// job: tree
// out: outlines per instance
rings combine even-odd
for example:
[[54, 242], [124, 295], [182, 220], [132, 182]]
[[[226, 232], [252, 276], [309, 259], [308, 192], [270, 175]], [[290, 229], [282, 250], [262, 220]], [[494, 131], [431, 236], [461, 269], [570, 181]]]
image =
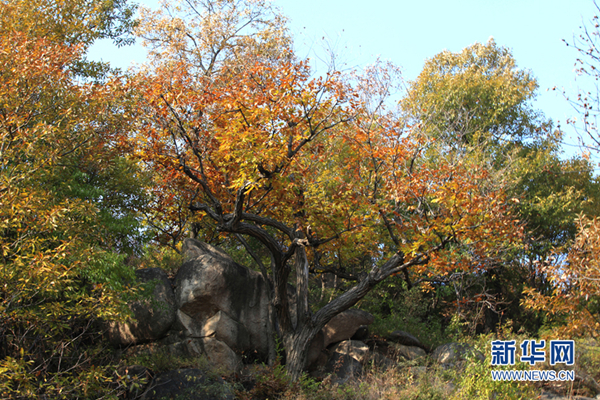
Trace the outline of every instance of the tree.
[[[553, 249], [549, 257], [538, 261], [541, 271], [548, 277], [552, 284], [547, 292], [528, 291], [528, 297], [525, 302], [525, 306], [547, 313], [560, 334], [597, 336], [599, 321], [598, 297], [600, 293], [597, 283], [598, 266], [596, 260], [598, 256], [598, 198], [599, 182], [587, 151], [581, 158], [572, 161], [581, 165], [576, 176], [565, 176], [573, 193], [567, 212], [558, 213], [561, 218], [556, 219], [563, 222], [567, 220], [569, 228]], [[599, 32], [598, 15], [594, 15], [588, 24], [580, 27], [581, 33], [573, 38], [572, 43], [564, 42], [569, 46], [574, 47], [581, 55], [575, 62], [578, 79], [593, 89], [580, 89], [575, 98], [567, 98], [580, 115], [581, 121], [575, 118], [569, 121], [579, 132], [581, 144], [589, 150], [600, 151], [597, 119], [600, 105], [597, 88], [599, 55], [597, 45]], [[596, 10], [600, 9], [595, 1]]]
[[491, 38], [486, 44], [477, 43], [457, 53], [444, 51], [426, 61], [423, 70], [416, 80], [410, 83], [407, 95], [402, 101], [402, 107], [410, 124], [419, 123], [425, 132], [450, 144], [474, 144], [474, 137], [500, 144], [508, 142], [518, 142], [539, 136], [541, 132], [548, 129], [549, 125], [540, 113], [532, 109], [530, 102], [534, 97], [538, 86], [536, 80], [528, 71], [517, 68], [516, 63], [509, 49], [497, 45]]
[[547, 260], [542, 267], [553, 283], [552, 292], [546, 295], [530, 290], [526, 302], [527, 306], [540, 311], [545, 312], [557, 319], [560, 323], [556, 333], [563, 335], [590, 335], [596, 338], [600, 322], [599, 314], [600, 310], [600, 290], [598, 286], [600, 269], [598, 263], [600, 247], [600, 223], [597, 217], [592, 219], [581, 214], [577, 220], [577, 235], [565, 260], [561, 260], [558, 253], [554, 259]]
[[[552, 285], [547, 276], [539, 267], [554, 251], [566, 251], [576, 232], [576, 216], [581, 212], [594, 212], [594, 200], [600, 195], [591, 164], [585, 158], [562, 159], [559, 146], [562, 132], [553, 130], [551, 121], [545, 119], [542, 113], [531, 107], [531, 100], [536, 96], [537, 82], [530, 72], [518, 68], [510, 51], [491, 40], [484, 44], [475, 44], [457, 53], [444, 51], [426, 62], [423, 71], [415, 81], [409, 83], [408, 94], [401, 103], [407, 123], [414, 125], [424, 135], [435, 139], [440, 143], [430, 155], [433, 163], [441, 155], [445, 157], [451, 154], [458, 159], [488, 166], [496, 184], [504, 188], [512, 200], [513, 210], [526, 225], [523, 247], [512, 253], [506, 253], [503, 261], [478, 277], [483, 286], [491, 287], [490, 297], [503, 304], [504, 310], [491, 308], [497, 314], [505, 310], [505, 317], [518, 318], [521, 311], [518, 307], [524, 285], [528, 285], [545, 293], [552, 290]], [[473, 297], [483, 299], [478, 289]], [[536, 319], [525, 318], [527, 325]], [[538, 329], [532, 325], [528, 325], [529, 329]]]
[[[134, 82], [141, 95], [139, 134], [134, 138], [138, 155], [164, 184], [191, 194], [188, 207], [222, 234], [247, 236], [258, 240], [269, 253], [270, 265], [261, 267], [273, 287], [273, 303], [286, 355], [287, 369], [293, 378], [298, 378], [304, 365], [310, 340], [332, 317], [355, 304], [382, 280], [411, 268], [418, 277], [427, 277], [463, 269], [486, 268], [481, 264], [475, 266], [465, 260], [485, 262], [519, 237], [518, 225], [508, 213], [507, 201], [502, 191], [489, 185], [487, 169], [441, 158], [436, 166], [423, 160], [431, 141], [409, 134], [398, 117], [384, 108], [388, 89], [395, 79], [393, 70], [379, 64], [355, 79], [345, 80], [339, 72], [331, 71], [325, 76], [311, 79], [307, 62], [294, 60], [291, 49], [268, 35], [251, 34], [250, 38], [263, 38], [263, 42], [226, 34], [217, 49], [227, 49], [233, 56], [215, 64], [203, 60], [216, 60], [214, 47], [196, 46], [198, 37], [212, 44], [210, 31], [182, 31], [178, 28], [206, 25], [173, 20], [161, 24], [152, 32], [167, 43], [160, 58], [153, 59], [152, 70], [144, 69]], [[308, 303], [308, 271], [321, 269], [323, 265], [352, 263], [366, 255], [370, 258], [356, 285], [313, 314]], [[220, 27], [212, 18], [235, 6], [239, 17], [249, 18], [261, 12], [262, 3], [219, 1], [195, 4], [194, 15]], [[288, 280], [296, 280], [296, 321], [291, 317]], [[449, 255], [461, 254], [464, 264]], [[251, 54], [249, 58], [236, 58], [238, 53]], [[269, 32], [275, 20], [265, 23]], [[183, 33], [172, 39], [168, 32]], [[185, 42], [176, 40], [185, 34]]]
[[[490, 181], [509, 192], [513, 209], [522, 194], [514, 191], [514, 182], [518, 175], [515, 171], [516, 160], [522, 159], [519, 154], [528, 142], [536, 141], [550, 125], [541, 114], [530, 107], [530, 100], [534, 97], [537, 83], [530, 72], [518, 68], [510, 50], [497, 45], [491, 38], [486, 44], [477, 43], [458, 52], [443, 51], [425, 62], [424, 68], [415, 81], [409, 82], [407, 94], [400, 102], [404, 119], [419, 134], [437, 143], [428, 150], [428, 162], [434, 165], [441, 159], [451, 158], [468, 166], [487, 166]], [[519, 283], [524, 277], [520, 271], [510, 267], [517, 253], [522, 254], [522, 249], [515, 248], [492, 260], [487, 260], [485, 271], [472, 274], [454, 274], [451, 283], [441, 277], [434, 282], [438, 293], [451, 293], [455, 300], [447, 299], [452, 306], [445, 312], [466, 322], [473, 331], [477, 328], [492, 329], [499, 321], [499, 316], [515, 303], [515, 293], [520, 294]], [[444, 289], [451, 284], [455, 290], [449, 291]]]
[[[566, 97], [581, 117], [581, 122], [576, 118], [566, 121], [579, 130], [581, 142], [584, 146], [596, 151], [600, 151], [600, 136], [598, 130], [598, 123], [597, 119], [600, 112], [600, 93], [598, 90], [597, 82], [600, 76], [598, 69], [598, 63], [600, 60], [600, 52], [598, 49], [598, 43], [600, 32], [599, 16], [597, 12], [588, 23], [581, 26], [581, 33], [573, 38], [572, 42], [570, 43], [563, 39], [566, 45], [574, 47], [580, 53], [580, 58], [576, 59], [575, 70], [578, 77], [589, 89], [581, 88], [573, 98], [565, 93]], [[598, 12], [600, 12], [600, 8], [594, 0], [594, 4]]]
[[122, 318], [127, 315], [123, 302], [132, 291], [128, 287], [134, 271], [124, 265], [121, 257], [107, 250], [124, 247], [114, 229], [106, 223], [107, 213], [118, 211], [123, 202], [110, 193], [117, 184], [101, 193], [92, 193], [103, 183], [78, 181], [76, 174], [95, 167], [97, 175], [106, 178], [112, 173], [125, 171], [126, 159], [115, 160], [114, 141], [127, 125], [124, 113], [114, 113], [116, 106], [125, 107], [115, 81], [106, 80], [106, 85], [82, 81], [81, 63], [86, 43], [73, 43], [76, 32], [61, 37], [61, 18], [73, 11], [93, 16], [99, 3], [36, 2], [37, 8], [23, 2], [3, 3], [0, 16], [0, 208], [0, 398], [50, 398], [98, 397], [113, 389], [110, 367], [100, 363], [100, 331], [94, 322], [99, 318]]
[[5, 32], [19, 31], [33, 37], [44, 38], [54, 43], [79, 46], [82, 52], [80, 57], [73, 61], [72, 70], [75, 74], [90, 78], [100, 78], [108, 73], [109, 67], [106, 63], [89, 61], [85, 57], [85, 53], [94, 42], [99, 39], [112, 39], [114, 43], [120, 46], [133, 43], [132, 30], [136, 24], [133, 18], [136, 7], [128, 4], [126, 0], [65, 0], [59, 1], [37, 0], [1, 0], [2, 7], [0, 11], [0, 31]]

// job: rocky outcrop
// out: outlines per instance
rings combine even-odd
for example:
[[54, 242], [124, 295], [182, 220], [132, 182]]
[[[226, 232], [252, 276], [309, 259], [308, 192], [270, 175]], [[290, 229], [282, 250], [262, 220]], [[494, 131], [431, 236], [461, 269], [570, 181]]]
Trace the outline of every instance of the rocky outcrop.
[[226, 346], [239, 356], [249, 352], [263, 358], [267, 357], [269, 342], [267, 325], [269, 320], [267, 286], [261, 274], [236, 263], [221, 249], [193, 239], [186, 239], [183, 244], [184, 263], [175, 277], [177, 308], [177, 323], [186, 338], [204, 339], [203, 346], [209, 358], [220, 358], [215, 356], [211, 357], [209, 349], [214, 349], [213, 354], [221, 354], [230, 353], [222, 346]]
[[359, 329], [362, 326], [371, 325], [374, 321], [374, 316], [371, 314], [365, 311], [357, 309], [349, 309], [335, 316], [327, 323], [323, 329], [324, 337], [324, 346], [326, 347], [333, 343], [336, 343], [345, 340], [351, 339]]
[[170, 328], [175, 320], [176, 303], [171, 284], [165, 272], [157, 267], [150, 269], [142, 269], [135, 271], [138, 282], [153, 288], [149, 298], [129, 304], [133, 314], [132, 320], [126, 323], [118, 322], [109, 322], [108, 327], [108, 339], [114, 345], [123, 346], [155, 341], [164, 336]]
[[180, 357], [189, 358], [206, 357], [213, 367], [217, 370], [224, 373], [234, 372], [239, 370], [241, 366], [241, 357], [232, 350], [228, 345], [221, 341], [212, 337], [204, 338], [186, 338], [180, 341], [166, 345], [167, 353]]

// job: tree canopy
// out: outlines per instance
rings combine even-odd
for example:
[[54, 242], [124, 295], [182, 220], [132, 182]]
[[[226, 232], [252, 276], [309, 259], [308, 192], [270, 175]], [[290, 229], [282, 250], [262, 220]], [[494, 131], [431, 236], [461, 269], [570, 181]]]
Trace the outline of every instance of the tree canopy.
[[[486, 262], [519, 238], [520, 231], [516, 216], [510, 214], [507, 199], [502, 189], [493, 186], [487, 168], [440, 156], [434, 166], [423, 157], [432, 143], [431, 138], [412, 134], [399, 115], [385, 108], [386, 88], [397, 78], [390, 67], [380, 64], [353, 78], [334, 71], [313, 79], [307, 62], [295, 59], [276, 36], [261, 36], [282, 46], [278, 52], [263, 51], [264, 42], [246, 41], [208, 30], [187, 32], [184, 43], [166, 34], [162, 24], [155, 24], [151, 33], [145, 25], [144, 35], [155, 38], [152, 43], [161, 45], [151, 65], [137, 76], [135, 89], [141, 93], [139, 134], [132, 138], [138, 154], [164, 185], [188, 196], [189, 209], [209, 221], [220, 232], [254, 237], [268, 250], [275, 307], [288, 357], [288, 369], [296, 378], [302, 368], [310, 339], [335, 315], [353, 305], [385, 278], [411, 268], [416, 280], [458, 270], [486, 269]], [[319, 271], [320, 264], [349, 263], [366, 256], [371, 260], [362, 270], [358, 284], [313, 315], [308, 305], [308, 271]], [[225, 38], [218, 47], [232, 52], [207, 74], [204, 59], [214, 60], [214, 47], [196, 46], [197, 38], [212, 44], [211, 34]], [[228, 11], [233, 2], [213, 2], [189, 10], [209, 24], [211, 17]], [[287, 286], [288, 278], [295, 275], [298, 325], [291, 324]], [[249, 23], [263, 3], [235, 3], [239, 14]], [[249, 53], [254, 56], [239, 58], [235, 55]]]

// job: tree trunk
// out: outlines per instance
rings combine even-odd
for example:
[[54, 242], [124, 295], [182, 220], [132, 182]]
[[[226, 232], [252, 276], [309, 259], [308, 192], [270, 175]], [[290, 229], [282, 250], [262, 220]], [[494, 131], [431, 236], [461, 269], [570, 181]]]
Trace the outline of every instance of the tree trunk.
[[301, 377], [306, 364], [309, 349], [311, 341], [321, 328], [312, 327], [306, 326], [300, 327], [293, 333], [284, 337], [284, 344], [286, 351], [286, 370], [291, 379], [295, 381]]

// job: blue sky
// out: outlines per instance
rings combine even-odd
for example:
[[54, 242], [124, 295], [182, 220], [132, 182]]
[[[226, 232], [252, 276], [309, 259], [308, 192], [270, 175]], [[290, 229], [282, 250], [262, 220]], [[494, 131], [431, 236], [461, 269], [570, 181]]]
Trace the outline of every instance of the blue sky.
[[[373, 63], [378, 56], [402, 66], [405, 80], [416, 79], [425, 60], [446, 49], [457, 52], [476, 42], [484, 43], [492, 36], [498, 45], [511, 48], [519, 67], [529, 69], [538, 80], [540, 87], [535, 106], [555, 121], [560, 121], [567, 135], [566, 143], [575, 143], [572, 130], [564, 124], [565, 120], [577, 115], [562, 96], [562, 87], [569, 93], [574, 93], [577, 87], [573, 70], [577, 52], [563, 43], [563, 39], [571, 41], [584, 21], [588, 21], [594, 14], [595, 8], [592, 0], [458, 0], [389, 1], [377, 0], [364, 1], [342, 0], [272, 0], [289, 19], [298, 55], [314, 58], [323, 46], [323, 37], [340, 55], [340, 59], [350, 66], [360, 67]], [[132, 61], [143, 62], [145, 53], [141, 46], [117, 49], [105, 42], [92, 48], [91, 58], [108, 60], [115, 66], [126, 68]], [[157, 6], [157, 0], [145, 0], [140, 3], [153, 7]], [[571, 154], [578, 149], [565, 147], [566, 151]], [[546, 90], [557, 86], [557, 91]]]

